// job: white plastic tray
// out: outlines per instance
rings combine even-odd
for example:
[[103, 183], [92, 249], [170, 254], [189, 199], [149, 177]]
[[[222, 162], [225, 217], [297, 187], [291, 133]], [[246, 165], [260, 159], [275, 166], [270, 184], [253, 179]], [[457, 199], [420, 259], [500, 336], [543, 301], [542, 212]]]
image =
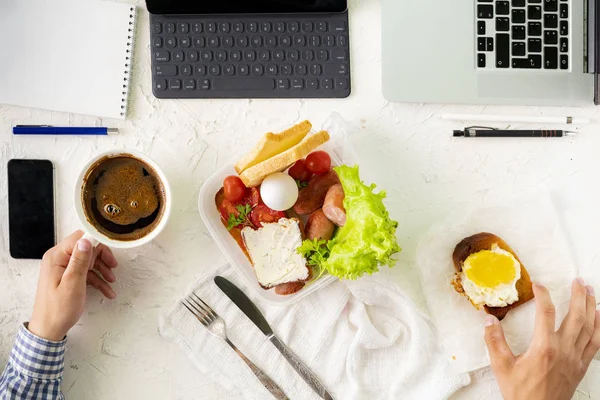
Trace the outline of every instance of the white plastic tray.
[[[199, 194], [198, 206], [201, 216], [213, 238], [230, 263], [246, 281], [255, 293], [269, 303], [276, 305], [289, 305], [307, 296], [317, 290], [326, 286], [338, 278], [325, 274], [318, 279], [311, 282], [298, 292], [290, 295], [277, 295], [274, 289], [265, 290], [258, 284], [253, 267], [238, 244], [229, 233], [221, 221], [221, 216], [215, 204], [215, 195], [221, 188], [225, 177], [236, 174], [233, 163], [229, 163], [214, 174], [205, 182]], [[331, 140], [317, 149], [326, 150], [331, 157], [333, 166], [345, 164], [353, 165], [354, 154], [346, 149], [346, 136], [345, 121], [335, 113], [326, 122], [324, 127], [330, 134]], [[310, 134], [315, 133], [314, 129]]]

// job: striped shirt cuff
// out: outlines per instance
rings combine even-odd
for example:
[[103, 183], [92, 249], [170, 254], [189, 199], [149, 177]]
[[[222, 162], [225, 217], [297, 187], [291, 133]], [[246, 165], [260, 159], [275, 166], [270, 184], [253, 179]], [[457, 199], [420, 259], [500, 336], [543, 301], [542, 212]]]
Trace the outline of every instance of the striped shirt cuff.
[[58, 379], [62, 377], [64, 369], [64, 355], [66, 344], [66, 338], [61, 341], [50, 341], [36, 336], [27, 329], [26, 324], [22, 324], [20, 328], [13, 348], [10, 355], [9, 360], [15, 370], [24, 375], [35, 379], [52, 380]]

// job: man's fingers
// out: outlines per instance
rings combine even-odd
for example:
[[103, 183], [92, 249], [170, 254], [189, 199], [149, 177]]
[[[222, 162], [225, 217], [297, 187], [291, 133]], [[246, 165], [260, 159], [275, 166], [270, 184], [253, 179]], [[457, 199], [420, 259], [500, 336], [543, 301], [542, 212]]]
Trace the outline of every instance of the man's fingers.
[[586, 322], [587, 316], [586, 311], [587, 295], [587, 291], [583, 281], [581, 278], [577, 278], [572, 285], [572, 293], [568, 313], [561, 325], [559, 331], [569, 345], [574, 345], [582, 329]]
[[515, 358], [506, 341], [502, 327], [498, 319], [491, 315], [486, 316], [485, 341], [490, 356], [491, 366], [495, 373], [496, 373], [510, 366], [514, 362]]
[[592, 360], [595, 356], [598, 351], [600, 351], [600, 311], [595, 311], [595, 327], [594, 332], [588, 344], [583, 353], [582, 361], [586, 367], [590, 364]]
[[97, 258], [94, 265], [93, 269], [94, 269], [100, 273], [104, 280], [108, 282], [113, 283], [117, 280], [111, 268], [108, 267], [104, 261], [99, 258]]
[[118, 263], [111, 250], [111, 249], [106, 246], [102, 244], [97, 247], [97, 255], [98, 259], [100, 259], [105, 263], [108, 268], [116, 268], [118, 265]]
[[541, 285], [533, 283], [533, 290], [535, 297], [536, 313], [534, 335], [534, 341], [545, 342], [548, 337], [555, 332], [556, 316], [555, 308], [549, 293], [548, 289]]
[[90, 267], [94, 260], [95, 254], [93, 247], [89, 240], [85, 239], [79, 239], [73, 249], [70, 259], [63, 277], [63, 281], [68, 281], [81, 282], [81, 284], [85, 284], [87, 274]]
[[585, 348], [588, 344], [591, 338], [594, 333], [596, 314], [596, 300], [594, 290], [592, 286], [586, 286], [587, 293], [586, 300], [586, 320], [578, 337], [575, 344], [575, 348], [578, 353], [576, 354], [582, 354]]
[[116, 298], [116, 294], [108, 283], [98, 276], [95, 271], [90, 271], [87, 276], [87, 285], [91, 286], [99, 291], [106, 297], [110, 299]]

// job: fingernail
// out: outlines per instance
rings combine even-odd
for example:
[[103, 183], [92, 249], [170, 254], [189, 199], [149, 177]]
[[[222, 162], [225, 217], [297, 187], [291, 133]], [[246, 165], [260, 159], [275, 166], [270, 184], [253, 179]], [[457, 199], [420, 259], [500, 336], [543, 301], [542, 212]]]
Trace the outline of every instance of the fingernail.
[[579, 284], [583, 286], [585, 286], [585, 283], [583, 279], [582, 278], [578, 278], [576, 279]]
[[80, 251], [85, 252], [89, 251], [91, 248], [92, 247], [90, 241], [86, 239], [81, 239], [77, 242], [77, 246]]
[[488, 327], [494, 325], [497, 319], [493, 316], [491, 315], [487, 315], [485, 321], [485, 327]]
[[586, 288], [589, 295], [591, 296], [595, 296], [595, 292], [593, 287], [591, 286], [587, 286]]
[[545, 286], [541, 284], [536, 282], [537, 283], [533, 283], [533, 285], [539, 288], [545, 288]]

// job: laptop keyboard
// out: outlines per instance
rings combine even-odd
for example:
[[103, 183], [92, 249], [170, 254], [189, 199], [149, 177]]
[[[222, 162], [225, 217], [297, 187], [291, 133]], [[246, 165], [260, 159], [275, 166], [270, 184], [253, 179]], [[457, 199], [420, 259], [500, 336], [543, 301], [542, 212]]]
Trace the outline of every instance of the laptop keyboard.
[[566, 71], [570, 71], [570, 1], [564, 0], [476, 0], [476, 64], [478, 69], [522, 69]]
[[153, 91], [157, 98], [334, 98], [347, 97], [350, 93], [350, 69], [348, 23], [347, 13], [303, 16], [266, 16], [254, 15], [242, 18], [227, 16], [208, 17], [151, 15], [150, 28], [151, 32]]

